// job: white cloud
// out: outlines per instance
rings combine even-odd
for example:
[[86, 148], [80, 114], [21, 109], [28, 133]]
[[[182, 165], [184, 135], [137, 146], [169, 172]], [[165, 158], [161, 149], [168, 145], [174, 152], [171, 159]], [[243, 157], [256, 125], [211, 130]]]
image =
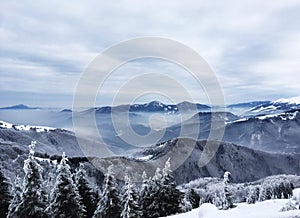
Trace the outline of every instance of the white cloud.
[[[98, 1], [83, 2], [79, 1], [52, 1], [48, 3], [30, 0], [21, 2], [13, 1], [1, 1], [0, 6], [0, 58], [1, 63], [0, 72], [1, 79], [0, 84], [1, 91], [35, 92], [68, 94], [73, 91], [82, 70], [97, 54], [107, 47], [128, 39], [146, 36], [154, 36], [165, 37], [180, 41], [194, 49], [205, 58], [216, 72], [228, 102], [234, 102], [259, 99], [273, 99], [279, 96], [286, 97], [298, 95], [299, 91], [299, 78], [298, 73], [300, 62], [299, 28], [300, 8], [299, 1], [295, 0], [282, 1], [276, 0], [271, 2], [258, 0], [238, 2], [232, 0], [226, 1], [148, 1], [144, 2], [136, 1], [120, 1], [116, 2]], [[191, 92], [197, 93], [197, 86], [190, 85]], [[114, 78], [110, 85], [117, 84], [118, 78]], [[120, 75], [119, 80], [123, 80], [124, 75]]]

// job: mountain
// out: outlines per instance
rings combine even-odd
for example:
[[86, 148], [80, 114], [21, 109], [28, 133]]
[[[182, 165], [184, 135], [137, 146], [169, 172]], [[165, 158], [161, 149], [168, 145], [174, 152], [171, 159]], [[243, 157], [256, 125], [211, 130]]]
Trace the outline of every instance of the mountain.
[[[251, 117], [240, 117], [228, 112], [214, 112], [198, 113], [186, 121], [171, 126], [166, 129], [163, 139], [163, 141], [178, 137], [194, 137], [198, 135], [198, 139], [208, 139], [212, 127], [211, 122], [212, 118], [214, 118], [215, 125], [218, 128], [212, 129], [212, 132], [220, 132], [219, 126], [225, 126], [224, 136], [221, 140], [252, 148], [269, 152], [283, 152], [287, 153], [300, 152], [300, 143], [299, 145], [300, 137], [300, 109], [276, 114], [263, 115], [259, 115]], [[184, 134], [180, 131], [184, 129]], [[199, 130], [197, 135], [195, 131]]]
[[[186, 138], [179, 138], [154, 145], [136, 153], [132, 154], [131, 158], [127, 159], [123, 157], [116, 157], [105, 159], [94, 159], [93, 162], [105, 169], [108, 165], [112, 163], [119, 168], [119, 176], [121, 179], [124, 173], [121, 169], [128, 167], [135, 170], [136, 175], [141, 175], [144, 170], [150, 175], [154, 172], [157, 166], [163, 166], [163, 161], [171, 155], [171, 164], [176, 165], [177, 158], [185, 152], [191, 150], [184, 162], [174, 171], [174, 178], [178, 184], [185, 183], [201, 177], [222, 177], [225, 171], [231, 171], [233, 182], [247, 182], [252, 181], [272, 175], [283, 174], [287, 174], [300, 175], [300, 154], [282, 154], [268, 153], [237, 145], [232, 143], [213, 141], [202, 140], [198, 141]], [[219, 149], [209, 163], [203, 167], [198, 166], [199, 159], [203, 153], [204, 146], [215, 147], [217, 143], [220, 143]], [[174, 153], [169, 153], [175, 149], [179, 149]]]
[[[176, 124], [171, 126], [167, 127], [163, 138], [162, 141], [171, 140], [169, 139], [180, 137], [190, 137], [194, 138], [196, 137], [199, 139], [208, 139], [209, 134], [212, 127], [212, 120], [215, 122], [213, 127], [225, 126], [226, 123], [230, 123], [241, 119], [241, 117], [235, 115], [229, 112], [200, 112], [185, 121]], [[183, 129], [186, 131], [182, 132], [182, 130]], [[194, 132], [198, 130], [198, 133]], [[214, 130], [218, 131], [217, 129]]]
[[259, 106], [264, 105], [270, 103], [270, 101], [255, 101], [251, 102], [247, 102], [243, 103], [231, 104], [226, 107], [230, 109], [241, 108], [247, 108], [245, 109], [249, 108], [248, 109]]
[[271, 152], [284, 152], [289, 153], [296, 152], [300, 153], [300, 143], [299, 145], [300, 137], [300, 109], [296, 110], [293, 110], [277, 114], [261, 115], [254, 117], [237, 120], [227, 124], [223, 140], [235, 143], [246, 146], [252, 148], [266, 151]]
[[46, 153], [49, 155], [60, 155], [64, 151], [70, 156], [84, 156], [76, 140], [74, 133], [66, 130], [47, 127], [40, 126], [20, 125], [16, 125], [1, 121], [0, 122], [0, 137], [1, 143], [9, 144], [9, 145], [18, 147], [26, 152], [27, 148], [23, 145], [29, 145], [32, 140], [37, 141], [40, 146], [37, 147], [37, 151], [41, 153]]
[[283, 112], [295, 109], [300, 109], [300, 96], [296, 97], [295, 97], [287, 99], [284, 98], [276, 100], [277, 101], [267, 102], [261, 105], [258, 105], [254, 107], [249, 110], [250, 113], [261, 114], [271, 114], [276, 113]]
[[[184, 183], [200, 177], [221, 177], [225, 170], [229, 170], [232, 174], [234, 181], [238, 182], [251, 181], [271, 175], [282, 174], [300, 174], [300, 154], [267, 153], [231, 143], [227, 142], [221, 142], [220, 146], [212, 160], [204, 167], [199, 167], [198, 162], [203, 152], [205, 145], [214, 147], [217, 141], [197, 140], [197, 141], [186, 138], [174, 138], [170, 140], [146, 147], [141, 147], [131, 155], [119, 156], [107, 158], [97, 158], [97, 152], [92, 151], [87, 155], [94, 164], [99, 164], [104, 169], [113, 162], [121, 170], [122, 166], [135, 167], [137, 175], [142, 175], [143, 170], [154, 172], [161, 157], [163, 157], [163, 163], [171, 154], [171, 161], [176, 165], [177, 158], [185, 154], [187, 158], [178, 167], [174, 173], [175, 178], [178, 183]], [[38, 126], [15, 125], [1, 121], [0, 124], [0, 162], [4, 166], [13, 174], [17, 163], [13, 162], [21, 155], [24, 160], [28, 151], [28, 145], [33, 140], [37, 141], [36, 152], [40, 157], [59, 156], [64, 152], [74, 161], [87, 161], [77, 141], [84, 140], [85, 144], [94, 145], [99, 149], [98, 144], [91, 139], [77, 139], [73, 133], [67, 130]], [[221, 113], [216, 115], [221, 118], [226, 116], [228, 121], [232, 125], [243, 123], [230, 113]], [[284, 122], [288, 117], [281, 115], [276, 117], [266, 118], [261, 117], [252, 120], [264, 121], [264, 119], [273, 119], [273, 122]], [[217, 114], [204, 113], [206, 119]], [[296, 110], [294, 119], [291, 114], [288, 118], [293, 120], [299, 116]], [[98, 172], [100, 178], [99, 170], [93, 170], [95, 177]], [[111, 150], [115, 149], [114, 145], [110, 145]], [[233, 129], [242, 129], [240, 125]], [[175, 151], [172, 155], [169, 151]], [[21, 158], [18, 164], [22, 164]], [[121, 179], [123, 175], [119, 175]], [[186, 123], [189, 124], [191, 120]]]
[[[60, 111], [36, 110], [0, 110], [0, 116], [6, 121], [12, 120], [12, 123], [24, 123], [33, 125], [48, 126], [56, 128], [63, 128], [72, 131], [74, 118], [78, 119], [87, 126], [81, 126], [87, 134], [84, 138], [95, 139], [98, 132], [93, 136], [88, 134], [92, 132], [93, 125], [83, 122], [90, 117], [95, 115], [97, 127], [104, 141], [120, 154], [136, 148], [140, 146], [149, 146], [151, 141], [161, 142], [180, 137], [191, 137], [203, 140], [207, 139], [210, 133], [212, 117], [215, 122], [215, 128], [213, 132], [217, 133], [221, 130], [217, 126], [225, 126], [224, 139], [219, 139], [256, 149], [271, 152], [284, 152], [289, 153], [296, 152], [300, 152], [300, 147], [299, 143], [300, 121], [298, 109], [290, 109], [298, 106], [298, 98], [279, 100], [272, 102], [251, 102], [232, 105], [233, 108], [241, 107], [248, 108], [253, 106], [258, 107], [271, 103], [275, 105], [284, 104], [286, 107], [271, 113], [259, 113], [253, 112], [252, 115], [246, 115], [242, 113], [238, 116], [230, 112], [214, 112], [206, 111], [209, 107], [204, 105], [185, 102], [180, 103], [176, 105], [169, 105], [156, 101], [150, 102], [146, 104], [122, 105], [114, 107], [108, 107], [93, 108], [72, 114], [70, 110]], [[133, 140], [127, 141], [123, 138], [132, 139], [137, 136], [130, 131], [127, 131], [131, 129], [138, 135], [147, 136], [147, 140]], [[195, 115], [192, 109], [196, 107], [198, 111]], [[158, 135], [163, 135], [157, 140], [152, 140]], [[179, 108], [186, 113], [178, 113]], [[112, 116], [111, 111], [116, 111]], [[158, 117], [152, 116], [159, 113]], [[164, 115], [164, 120], [159, 116]], [[129, 109], [129, 114], [125, 113]], [[181, 132], [184, 128], [185, 132]], [[148, 136], [149, 133], [154, 134]]]
[[172, 113], [200, 111], [206, 111], [211, 109], [211, 107], [203, 104], [186, 102], [182, 102], [178, 104], [165, 104], [158, 101], [152, 101], [152, 102], [141, 104], [126, 105], [122, 105], [110, 107], [111, 106], [98, 107], [90, 109], [87, 110], [89, 111], [93, 110], [97, 113], [103, 113], [120, 112], [145, 112], [154, 113], [152, 112], [159, 113]]
[[161, 145], [156, 145], [145, 150], [142, 154], [146, 156], [152, 155], [152, 161], [163, 155], [165, 155], [178, 143], [182, 150], [186, 147], [195, 145], [194, 149], [184, 163], [175, 170], [175, 177], [177, 182], [181, 183], [202, 177], [222, 177], [225, 171], [230, 171], [234, 182], [253, 181], [270, 175], [283, 174], [295, 174], [300, 175], [300, 154], [280, 154], [268, 153], [248, 148], [231, 143], [221, 142], [220, 146], [217, 152], [210, 162], [204, 167], [199, 167], [197, 163], [203, 152], [203, 150], [206, 144], [213, 147], [219, 141], [208, 141], [204, 140], [200, 141], [196, 141], [184, 138], [175, 139]]
[[270, 101], [252, 101], [254, 102], [249, 102], [234, 104], [227, 105], [225, 109], [224, 107], [224, 110], [231, 112], [237, 115], [244, 116], [249, 116], [253, 115], [253, 112], [249, 112], [251, 111], [251, 109], [270, 103]]
[[[33, 139], [41, 146], [37, 147], [37, 151], [41, 153], [46, 153], [49, 155], [61, 155], [63, 151], [69, 156], [84, 156], [81, 148], [78, 143], [79, 139], [84, 145], [89, 146], [89, 151], [85, 150], [85, 152], [89, 152], [93, 147], [98, 148], [105, 145], [96, 142], [94, 136], [88, 134], [81, 137], [76, 137], [74, 132], [68, 130], [56, 128], [41, 126], [21, 125], [17, 125], [1, 121], [0, 120], [0, 141], [17, 146], [18, 147], [23, 147], [23, 145], [28, 145]], [[133, 149], [137, 148], [123, 141], [118, 137], [116, 135], [112, 135], [110, 131], [112, 127], [108, 126], [106, 129], [104, 125], [104, 129], [102, 133], [102, 138], [111, 150], [116, 154], [123, 154]], [[92, 150], [90, 154], [94, 154]], [[106, 131], [104, 130], [109, 129]]]
[[19, 104], [17, 105], [6, 107], [4, 107], [0, 108], [0, 110], [27, 110], [40, 109], [37, 107], [30, 107], [23, 104]]

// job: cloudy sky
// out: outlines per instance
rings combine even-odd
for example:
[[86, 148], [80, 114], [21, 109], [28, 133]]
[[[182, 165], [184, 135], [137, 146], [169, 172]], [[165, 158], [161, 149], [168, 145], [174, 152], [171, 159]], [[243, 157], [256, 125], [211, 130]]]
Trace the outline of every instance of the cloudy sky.
[[[270, 100], [286, 97], [299, 96], [300, 80], [300, 4], [299, 0], [249, 1], [144, 1], [88, 1], [50, 1], [23, 1], [0, 1], [0, 107], [22, 103], [34, 106], [71, 107], [74, 91], [82, 73], [93, 59], [104, 50], [123, 41], [139, 37], [153, 36], [167, 38], [183, 43], [198, 52], [209, 64], [216, 74], [223, 91], [226, 103], [232, 103], [256, 100]], [[135, 76], [145, 73], [153, 73], [170, 75], [190, 92], [195, 101], [206, 102], [205, 93], [181, 67], [164, 61], [151, 59], [131, 62], [117, 69], [107, 80], [103, 90], [99, 91], [97, 104], [109, 104], [122, 85]], [[171, 92], [178, 96], [171, 100], [175, 102], [184, 100], [183, 96], [172, 87], [172, 82], [158, 79], [143, 79], [132, 88], [122, 91], [122, 103], [131, 102], [126, 92], [134, 92], [137, 101], [146, 101], [154, 99], [165, 100], [161, 97]], [[159, 82], [160, 89], [152, 88], [156, 95], [140, 96], [140, 87], [150, 86]]]

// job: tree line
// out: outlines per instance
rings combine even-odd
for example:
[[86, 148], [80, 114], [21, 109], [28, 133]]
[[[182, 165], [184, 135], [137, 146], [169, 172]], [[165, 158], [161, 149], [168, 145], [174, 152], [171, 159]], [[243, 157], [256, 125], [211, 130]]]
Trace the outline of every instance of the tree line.
[[173, 178], [169, 159], [166, 163], [162, 170], [158, 168], [153, 177], [148, 177], [144, 171], [143, 176], [143, 183], [140, 185], [133, 182], [129, 175], [125, 175], [125, 183], [121, 188], [114, 175], [113, 166], [109, 166], [105, 176], [101, 193], [90, 185], [83, 163], [72, 173], [67, 157], [63, 154], [60, 163], [58, 164], [55, 182], [50, 193], [46, 191], [42, 175], [43, 169], [34, 156], [35, 141], [29, 147], [29, 156], [24, 162], [24, 176], [22, 184], [19, 176], [15, 179], [12, 191], [10, 191], [9, 184], [0, 170], [0, 217], [17, 218], [26, 218], [33, 217], [50, 218], [66, 217], [79, 218], [83, 217], [104, 218], [120, 217], [124, 218], [155, 217], [165, 216], [188, 211], [199, 206], [200, 199], [197, 193], [192, 189], [185, 193], [179, 190]]

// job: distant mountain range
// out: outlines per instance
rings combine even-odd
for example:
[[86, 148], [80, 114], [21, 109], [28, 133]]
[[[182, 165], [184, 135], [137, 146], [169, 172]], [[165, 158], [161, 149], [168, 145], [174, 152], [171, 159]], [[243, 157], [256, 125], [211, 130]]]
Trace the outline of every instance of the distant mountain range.
[[[212, 127], [211, 122], [213, 116], [215, 122], [225, 123], [225, 128], [224, 135], [222, 140], [225, 141], [234, 143], [256, 149], [271, 152], [283, 152], [287, 153], [300, 152], [300, 109], [298, 110], [293, 110], [277, 114], [261, 115], [243, 118], [234, 115], [234, 114], [227, 112], [221, 112], [213, 113], [209, 112], [205, 113], [199, 113], [188, 120], [178, 124], [168, 127], [165, 132], [163, 140], [169, 140], [178, 137], [190, 137], [195, 135], [194, 131], [199, 128], [198, 139], [208, 139]], [[182, 134], [181, 130], [182, 128], [186, 129], [186, 133]], [[221, 131], [217, 129], [212, 129], [212, 131]]]
[[[92, 108], [72, 114], [72, 110], [33, 110], [27, 109], [23, 110], [7, 109], [8, 108], [32, 108], [24, 105], [8, 107], [4, 110], [0, 110], [0, 120], [18, 125], [47, 126], [54, 128], [73, 130], [73, 116], [84, 121], [88, 116], [95, 115], [97, 126], [102, 137], [105, 142], [122, 153], [134, 148], [136, 146], [147, 146], [150, 144], [146, 140], [139, 141], [133, 146], [123, 140], [124, 137], [133, 138], [128, 133], [129, 127], [138, 134], [144, 136], [148, 134], [152, 131], [154, 135], [164, 131], [163, 136], [158, 142], [164, 141], [179, 137], [190, 137], [195, 135], [195, 131], [199, 128], [198, 139], [204, 140], [207, 139], [211, 129], [211, 123], [212, 117], [217, 124], [225, 125], [224, 141], [230, 142], [260, 150], [271, 152], [300, 152], [300, 135], [299, 98], [293, 98], [289, 99], [280, 99], [276, 101], [259, 101], [230, 105], [225, 108], [218, 108], [219, 112], [212, 112], [209, 106], [201, 104], [195, 104], [188, 102], [182, 102], [177, 105], [165, 104], [155, 101], [144, 104], [122, 105], [114, 107], [109, 106]], [[152, 119], [155, 114], [161, 114], [164, 118]], [[149, 122], [151, 118], [156, 127], [153, 130]], [[92, 126], [85, 126], [87, 134]], [[184, 134], [180, 133], [183, 127], [187, 130]], [[129, 119], [125, 116], [129, 109]], [[113, 112], [114, 119], [112, 119], [111, 112]], [[219, 131], [217, 128], [212, 131]], [[88, 134], [87, 138], [91, 138]]]
[[38, 107], [30, 107], [23, 104], [19, 104], [17, 105], [5, 107], [0, 108], [0, 110], [26, 110], [41, 109]]
[[[93, 111], [97, 113], [102, 113], [121, 112], [144, 112], [171, 113], [188, 112], [192, 112], [196, 110], [200, 112], [210, 111], [212, 107], [205, 104], [193, 103], [185, 101], [177, 104], [165, 104], [161, 102], [157, 101], [152, 101], [148, 103], [127, 105], [110, 106], [106, 106], [91, 108], [85, 111]], [[259, 115], [264, 114], [277, 113], [295, 109], [300, 109], [300, 96], [287, 99], [282, 98], [274, 101], [261, 101], [245, 102], [234, 104], [230, 104], [224, 107], [215, 107], [214, 110], [222, 111], [226, 110], [233, 113], [238, 110], [244, 113], [242, 115]], [[32, 107], [22, 104], [12, 106], [4, 107], [0, 108], [0, 110], [27, 110], [38, 109], [51, 110], [51, 108]], [[61, 109], [60, 112], [72, 112], [72, 109]]]
[[105, 113], [118, 112], [116, 113], [123, 112], [145, 112], [154, 113], [152, 112], [161, 113], [174, 113], [185, 112], [202, 111], [206, 111], [211, 109], [211, 107], [203, 104], [186, 102], [182, 102], [178, 104], [165, 104], [158, 101], [153, 101], [151, 102], [142, 104], [124, 105], [115, 106], [111, 107], [111, 106], [98, 107], [86, 110], [89, 111], [94, 111], [97, 113]]

